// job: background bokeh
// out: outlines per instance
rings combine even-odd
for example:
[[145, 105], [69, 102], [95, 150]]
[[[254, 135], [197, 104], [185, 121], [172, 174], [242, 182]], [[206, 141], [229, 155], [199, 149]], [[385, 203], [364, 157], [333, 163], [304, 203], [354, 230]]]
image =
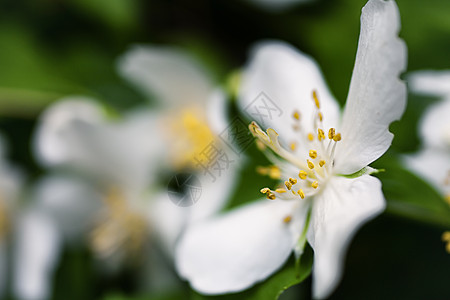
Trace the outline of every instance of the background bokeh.
[[[229, 74], [244, 65], [251, 45], [262, 39], [282, 39], [314, 57], [320, 65], [331, 90], [342, 105], [345, 101], [357, 47], [360, 11], [366, 0], [318, 0], [296, 5], [284, 11], [269, 11], [248, 2], [233, 0], [203, 0], [193, 1], [171, 0], [36, 0], [32, 1], [2, 0], [0, 4], [0, 130], [9, 142], [10, 159], [27, 173], [27, 183], [31, 184], [45, 172], [33, 158], [30, 147], [31, 139], [40, 112], [51, 103], [67, 95], [80, 94], [92, 96], [120, 113], [146, 101], [143, 96], [117, 74], [116, 59], [134, 44], [151, 44], [172, 45], [187, 49], [208, 67], [219, 82], [225, 85]], [[347, 256], [344, 279], [331, 299], [450, 299], [450, 255], [445, 252], [441, 237], [443, 231], [450, 228], [450, 221], [444, 218], [449, 215], [429, 214], [425, 207], [432, 207], [437, 194], [429, 186], [399, 166], [398, 154], [419, 150], [420, 142], [417, 135], [417, 122], [421, 114], [435, 99], [410, 95], [407, 110], [402, 121], [391, 125], [395, 135], [393, 148], [373, 166], [387, 169], [381, 176], [389, 208], [384, 214], [362, 228], [352, 243]], [[183, 284], [166, 295], [139, 294], [136, 287], [136, 273], [131, 268], [109, 278], [98, 272], [87, 249], [81, 247], [77, 249], [65, 249], [60, 263], [54, 276], [54, 290], [52, 299], [166, 299], [203, 298], [189, 290], [188, 285]], [[408, 48], [408, 71], [427, 69], [450, 69], [450, 0], [397, 0], [402, 22], [401, 37], [406, 41]], [[247, 199], [258, 198], [258, 190], [268, 179], [253, 175], [257, 159], [264, 159], [251, 147], [252, 158], [244, 172], [253, 176], [244, 176], [237, 193], [248, 195]], [[284, 293], [285, 298], [310, 299], [310, 279]], [[234, 195], [230, 206], [237, 205], [241, 199]]]

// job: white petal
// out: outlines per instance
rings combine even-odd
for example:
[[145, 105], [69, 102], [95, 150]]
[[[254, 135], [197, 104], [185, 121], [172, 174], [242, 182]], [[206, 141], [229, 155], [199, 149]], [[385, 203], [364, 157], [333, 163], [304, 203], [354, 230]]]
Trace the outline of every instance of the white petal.
[[422, 140], [424, 141], [425, 147], [432, 147], [439, 148], [445, 151], [450, 151], [450, 118], [449, 120], [450, 112], [450, 96], [449, 99], [444, 100], [437, 103], [428, 108], [428, 109], [424, 114], [422, 119], [420, 123], [420, 132]]
[[317, 196], [314, 200], [310, 226], [308, 232], [307, 238], [314, 250], [313, 283], [313, 293], [315, 298], [323, 299], [329, 296], [339, 282], [342, 275], [343, 260], [345, 257], [345, 252], [350, 241], [354, 234], [362, 224], [375, 216], [384, 210], [385, 206], [385, 201], [381, 189], [381, 182], [376, 178], [368, 175], [364, 175], [355, 179], [350, 179], [342, 177], [331, 178], [321, 195]]
[[409, 74], [408, 78], [409, 88], [414, 92], [420, 94], [445, 97], [450, 98], [450, 71], [436, 71], [426, 70], [424, 71], [417, 71]]
[[82, 97], [69, 97], [60, 100], [44, 112], [41, 117], [38, 129], [35, 136], [34, 143], [35, 152], [38, 159], [45, 165], [56, 165], [70, 161], [76, 156], [86, 155], [81, 146], [77, 144], [76, 137], [72, 131], [72, 126], [78, 123], [99, 124], [102, 118], [102, 113], [99, 106], [94, 103], [91, 99]]
[[151, 114], [146, 112], [132, 113], [119, 122], [113, 122], [106, 119], [101, 112], [100, 107], [93, 102], [86, 99], [76, 99], [63, 100], [52, 107], [43, 115], [36, 139], [36, 150], [38, 155], [47, 165], [68, 167], [92, 176], [109, 184], [129, 186], [130, 185], [143, 185], [148, 184], [149, 178], [162, 150], [157, 124], [159, 117], [155, 114]]
[[[193, 288], [203, 294], [218, 294], [241, 291], [266, 278], [282, 266], [291, 253], [299, 233], [303, 228], [297, 224], [303, 224], [304, 214], [294, 215], [291, 224], [284, 224], [283, 220], [286, 216], [295, 214], [294, 206], [300, 202], [269, 201], [265, 200], [250, 204], [223, 215], [198, 224], [189, 228], [181, 239], [176, 252], [176, 266], [180, 275], [189, 280]], [[296, 227], [291, 227], [293, 223]]]
[[424, 179], [433, 186], [444, 195], [446, 195], [446, 193], [450, 193], [450, 186], [444, 184], [450, 170], [450, 152], [439, 150], [441, 149], [425, 149], [413, 155], [409, 155], [404, 158], [404, 161], [407, 167], [416, 173], [417, 176]]
[[389, 123], [399, 119], [403, 113], [406, 105], [406, 86], [399, 78], [399, 74], [406, 69], [406, 47], [403, 41], [398, 38], [398, 34], [400, 27], [400, 22], [398, 10], [395, 1], [370, 0], [363, 9], [361, 19], [361, 30], [355, 64], [352, 77], [341, 129], [342, 139], [336, 153], [336, 170], [342, 174], [348, 174], [356, 172], [378, 158], [388, 149], [394, 136], [389, 132]]
[[121, 75], [135, 84], [145, 92], [150, 95], [155, 95], [160, 102], [165, 105], [174, 106], [185, 102], [205, 103], [209, 95], [213, 89], [213, 85], [209, 75], [201, 65], [186, 53], [178, 49], [168, 47], [146, 46], [141, 45], [132, 47], [118, 62], [118, 68]]
[[149, 207], [150, 209], [148, 216], [153, 229], [160, 240], [161, 243], [169, 254], [173, 256], [176, 242], [180, 235], [188, 226], [205, 219], [216, 213], [225, 206], [226, 202], [232, 194], [236, 185], [239, 181], [239, 173], [238, 162], [229, 166], [231, 168], [227, 170], [213, 182], [209, 175], [196, 174], [194, 175], [199, 181], [201, 190], [197, 202], [191, 206], [187, 207], [182, 207], [173, 202], [166, 191], [160, 193], [152, 199], [153, 204]]
[[208, 123], [212, 131], [217, 135], [221, 134], [222, 132], [226, 130], [229, 125], [229, 121], [227, 119], [227, 96], [224, 91], [220, 89], [216, 89], [209, 97], [209, 101], [207, 107], [207, 115]]
[[[338, 105], [326, 86], [319, 68], [314, 60], [308, 56], [296, 50], [290, 45], [280, 42], [266, 42], [258, 45], [253, 49], [251, 61], [243, 74], [238, 103], [242, 110], [265, 129], [270, 127], [277, 131], [285, 145], [298, 139], [298, 133], [292, 129], [293, 120], [292, 115], [295, 109], [300, 112], [303, 126], [306, 132], [310, 132], [313, 127], [314, 102], [312, 96], [312, 91], [316, 89], [320, 99], [321, 107], [324, 117], [324, 124], [326, 128], [337, 125], [339, 114], [339, 109]], [[258, 96], [263, 92], [271, 101], [265, 100], [273, 111], [264, 110], [264, 104]], [[266, 116], [262, 117], [258, 116], [258, 111]]]
[[47, 214], [50, 215], [68, 241], [79, 241], [83, 236], [92, 226], [96, 216], [102, 204], [101, 199], [102, 195], [90, 184], [76, 177], [60, 175], [53, 175], [41, 179], [37, 184], [33, 192], [33, 200], [38, 208], [42, 210]]
[[56, 262], [59, 257], [60, 238], [56, 226], [47, 218], [44, 215], [33, 212], [27, 212], [19, 222], [19, 226], [16, 237], [17, 238], [14, 263], [14, 278], [14, 290], [19, 299], [32, 300], [48, 299], [51, 291], [51, 280]]

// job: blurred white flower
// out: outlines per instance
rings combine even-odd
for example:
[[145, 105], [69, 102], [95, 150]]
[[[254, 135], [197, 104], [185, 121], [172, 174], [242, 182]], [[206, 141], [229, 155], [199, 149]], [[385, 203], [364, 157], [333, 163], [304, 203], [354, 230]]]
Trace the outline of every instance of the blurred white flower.
[[53, 266], [56, 260], [55, 254], [58, 237], [54, 229], [54, 224], [32, 204], [25, 206], [19, 202], [23, 185], [23, 180], [21, 172], [6, 160], [6, 145], [4, 140], [0, 137], [0, 297], [4, 296], [7, 283], [11, 283], [13, 292], [18, 299], [31, 300], [45, 299], [49, 296], [51, 284], [49, 271]]
[[[196, 204], [188, 208], [173, 210], [167, 192], [163, 191], [156, 196], [157, 202], [152, 217], [159, 220], [159, 231], [165, 236], [164, 240], [170, 239], [172, 246], [184, 225], [202, 219], [222, 209], [238, 181], [238, 172], [244, 160], [236, 156], [230, 149], [218, 136], [226, 130], [229, 125], [226, 116], [226, 94], [216, 86], [210, 74], [193, 57], [178, 49], [171, 47], [137, 45], [128, 51], [119, 61], [118, 68], [123, 77], [139, 88], [150, 98], [156, 99], [158, 105], [154, 110], [158, 116], [160, 125], [157, 129], [164, 153], [158, 157], [165, 164], [164, 169], [175, 172], [189, 170], [194, 173], [201, 183], [201, 196]], [[219, 174], [214, 174], [214, 180], [198, 163], [199, 153], [207, 149], [213, 143], [225, 156], [232, 157], [233, 161]], [[173, 215], [168, 216], [166, 211], [172, 211]], [[171, 220], [179, 220], [178, 226]]]
[[[115, 270], [126, 262], [146, 256], [145, 263], [152, 264], [146, 272], [155, 273], [155, 265], [161, 265], [161, 260], [150, 257], [156, 247], [146, 247], [149, 241], [156, 242], [170, 259], [177, 239], [188, 224], [215, 212], [223, 206], [234, 184], [238, 165], [233, 165], [213, 182], [207, 175], [197, 170], [194, 161], [195, 155], [213, 141], [217, 141], [214, 128], [224, 129], [226, 123], [223, 110], [225, 98], [220, 91], [214, 91], [207, 74], [183, 53], [161, 48], [135, 47], [120, 60], [119, 71], [129, 77], [149, 94], [156, 95], [162, 106], [153, 110], [138, 110], [127, 113], [123, 118], [114, 118], [92, 99], [81, 97], [70, 97], [61, 100], [52, 106], [42, 115], [35, 139], [35, 153], [40, 162], [55, 172], [40, 181], [34, 195], [41, 208], [57, 222], [59, 231], [68, 243], [83, 241], [88, 236], [91, 247], [107, 268]], [[185, 169], [196, 169], [202, 190], [201, 198], [191, 207], [177, 207], [169, 198], [164, 176]], [[149, 282], [155, 289], [161, 281], [165, 271], [159, 268]], [[205, 107], [212, 94], [211, 110], [206, 112]], [[209, 122], [208, 117], [215, 122]]]
[[[422, 142], [422, 149], [416, 154], [405, 156], [405, 164], [419, 176], [424, 178], [442, 194], [448, 204], [450, 205], [450, 119], [448, 118], [450, 115], [450, 71], [418, 71], [411, 74], [408, 78], [410, 88], [414, 93], [432, 96], [441, 98], [440, 101], [430, 106], [421, 119], [419, 126], [419, 131]], [[450, 253], [450, 232], [445, 232], [442, 238], [447, 244], [446, 250]]]
[[35, 190], [35, 198], [40, 207], [53, 217], [58, 224], [59, 230], [66, 240], [72, 242], [89, 235], [91, 244], [96, 254], [103, 258], [109, 258], [113, 265], [120, 265], [126, 258], [133, 257], [145, 244], [150, 223], [148, 216], [152, 197], [149, 187], [155, 180], [152, 168], [157, 162], [158, 145], [149, 133], [155, 125], [155, 116], [146, 112], [133, 112], [126, 115], [122, 120], [109, 120], [105, 111], [91, 99], [80, 97], [71, 97], [61, 100], [52, 106], [42, 115], [35, 139], [35, 150], [37, 158], [46, 166], [56, 172], [40, 181]]
[[388, 129], [390, 123], [400, 118], [406, 106], [405, 86], [398, 76], [406, 67], [406, 46], [398, 37], [400, 25], [397, 7], [394, 1], [370, 0], [363, 9], [361, 19], [361, 31], [354, 69], [345, 109], [341, 118], [337, 103], [329, 92], [316, 64], [311, 58], [280, 42], [266, 42], [255, 48], [252, 60], [244, 72], [241, 86], [239, 104], [245, 110], [262, 91], [275, 102], [282, 112], [291, 115], [292, 119], [284, 116], [267, 120], [270, 128], [265, 132], [253, 121], [249, 129], [274, 165], [259, 170], [285, 179], [284, 186], [272, 190], [264, 187], [261, 191], [271, 201], [258, 201], [191, 227], [182, 238], [176, 253], [176, 263], [179, 273], [190, 281], [192, 287], [202, 293], [215, 294], [240, 291], [268, 277], [281, 267], [293, 251], [299, 258], [307, 240], [314, 250], [315, 256], [313, 268], [313, 293], [315, 298], [327, 298], [340, 280], [345, 251], [353, 235], [362, 224], [384, 210], [385, 204], [380, 181], [369, 174], [374, 170], [366, 166], [381, 156], [390, 146], [393, 136]]
[[406, 164], [419, 175], [423, 177], [439, 191], [450, 200], [450, 120], [448, 117], [450, 114], [450, 71], [419, 71], [411, 74], [408, 78], [410, 88], [414, 93], [439, 97], [442, 100], [430, 106], [424, 114], [419, 125], [419, 132], [422, 142], [422, 148], [417, 154], [406, 157]]

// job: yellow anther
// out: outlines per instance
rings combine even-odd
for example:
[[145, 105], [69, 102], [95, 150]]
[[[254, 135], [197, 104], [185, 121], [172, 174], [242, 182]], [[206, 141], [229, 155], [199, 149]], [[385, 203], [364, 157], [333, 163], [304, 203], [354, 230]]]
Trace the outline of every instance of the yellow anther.
[[335, 136], [335, 130], [334, 128], [330, 128], [328, 132], [328, 137], [331, 141]]
[[450, 242], [450, 231], [445, 231], [442, 235], [442, 241], [445, 241]]
[[445, 243], [446, 241], [446, 246], [445, 248], [448, 253], [450, 253], [450, 231], [445, 231], [442, 235], [442, 239]]
[[288, 181], [285, 181], [284, 183], [287, 189], [290, 190], [291, 190], [293, 184]]
[[289, 182], [293, 185], [297, 183], [297, 180], [293, 178], [289, 178]]
[[314, 169], [314, 167], [315, 167], [313, 163], [308, 159], [307, 162], [308, 166], [310, 169]]
[[300, 170], [298, 175], [300, 179], [304, 179], [303, 180], [307, 178], [307, 172], [306, 172], [302, 170]]
[[280, 179], [281, 175], [281, 173], [280, 169], [276, 166], [262, 167], [264, 166], [259, 166], [256, 168], [256, 172], [262, 175], [266, 175], [273, 179]]
[[297, 192], [297, 193], [303, 200], [305, 197], [305, 195], [302, 189], [299, 189]]
[[290, 145], [290, 149], [294, 151], [295, 151], [296, 147], [296, 143], [294, 142], [293, 141]]
[[314, 189], [317, 189], [319, 184], [318, 185], [318, 181], [314, 181], [311, 185]]
[[342, 134], [338, 133], [334, 136], [333, 140], [336, 142], [340, 141], [341, 139], [341, 135]]
[[269, 177], [272, 179], [280, 179], [281, 177], [281, 172], [279, 168], [275, 166], [271, 166], [269, 172]]
[[290, 216], [286, 216], [283, 220], [284, 223], [290, 223], [292, 219], [292, 217]]
[[270, 190], [270, 189], [266, 187], [264, 188], [263, 188], [259, 191], [264, 194], [265, 194], [271, 191]]
[[276, 198], [275, 194], [271, 192], [270, 192], [266, 194], [267, 199], [271, 200], [275, 200]]
[[318, 115], [319, 120], [322, 122], [323, 120], [323, 116], [321, 112], [319, 112]]
[[326, 164], [325, 160], [320, 160], [319, 162], [319, 166], [322, 167]]
[[313, 159], [317, 158], [317, 151], [315, 150], [310, 150], [309, 152], [309, 156]]
[[319, 128], [318, 131], [318, 137], [319, 141], [324, 140], [325, 138], [325, 134], [323, 130]]
[[286, 193], [286, 190], [282, 188], [277, 188], [275, 191], [275, 192], [280, 193]]
[[295, 120], [300, 120], [300, 113], [296, 110], [295, 112], [294, 110], [293, 117]]
[[312, 133], [308, 133], [308, 135], [307, 136], [309, 141], [313, 141], [314, 139], [314, 135]]
[[316, 90], [313, 90], [312, 95], [313, 98], [316, 106], [319, 110], [320, 108], [320, 104]]

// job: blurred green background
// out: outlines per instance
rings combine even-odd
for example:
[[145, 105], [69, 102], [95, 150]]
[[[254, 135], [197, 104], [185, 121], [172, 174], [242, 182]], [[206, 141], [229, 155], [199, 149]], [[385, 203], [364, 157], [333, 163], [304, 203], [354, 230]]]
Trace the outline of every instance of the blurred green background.
[[[75, 94], [91, 95], [120, 112], [144, 102], [144, 97], [118, 76], [115, 65], [117, 57], [122, 54], [133, 44], [154, 44], [175, 45], [189, 50], [213, 72], [219, 82], [225, 83], [228, 74], [245, 64], [249, 47], [260, 39], [282, 39], [314, 57], [318, 62], [332, 91], [341, 104], [345, 102], [358, 41], [360, 11], [366, 0], [319, 0], [297, 5], [288, 10], [280, 12], [267, 11], [244, 1], [230, 0], [203, 0], [193, 1], [171, 0], [36, 0], [32, 1], [2, 0], [0, 4], [0, 130], [9, 140], [11, 160], [27, 172], [30, 184], [45, 172], [37, 164], [30, 151], [30, 141], [39, 114], [48, 105], [62, 97]], [[423, 182], [399, 166], [397, 154], [418, 150], [420, 144], [416, 128], [421, 114], [435, 99], [410, 95], [407, 111], [402, 122], [391, 125], [396, 137], [388, 154], [374, 165], [388, 170], [380, 176], [388, 203], [387, 212], [362, 228], [351, 245], [346, 263], [344, 280], [331, 299], [450, 299], [450, 255], [445, 252], [440, 236], [445, 229], [450, 229], [449, 215], [441, 206], [439, 196]], [[450, 69], [450, 0], [397, 0], [402, 22], [401, 37], [406, 41], [408, 48], [408, 71], [424, 69]], [[53, 299], [161, 299], [196, 298], [201, 297], [189, 292], [187, 284], [169, 295], [142, 295], [137, 292], [135, 271], [127, 269], [115, 276], [107, 278], [100, 274], [92, 264], [88, 249], [66, 249], [55, 276]], [[266, 179], [251, 175], [252, 181], [241, 183], [238, 192], [246, 194], [250, 200], [258, 197], [258, 189]], [[310, 279], [288, 291], [284, 298], [310, 299]], [[257, 159], [263, 156], [256, 156], [244, 172], [253, 175]], [[235, 196], [232, 203], [240, 201]]]

